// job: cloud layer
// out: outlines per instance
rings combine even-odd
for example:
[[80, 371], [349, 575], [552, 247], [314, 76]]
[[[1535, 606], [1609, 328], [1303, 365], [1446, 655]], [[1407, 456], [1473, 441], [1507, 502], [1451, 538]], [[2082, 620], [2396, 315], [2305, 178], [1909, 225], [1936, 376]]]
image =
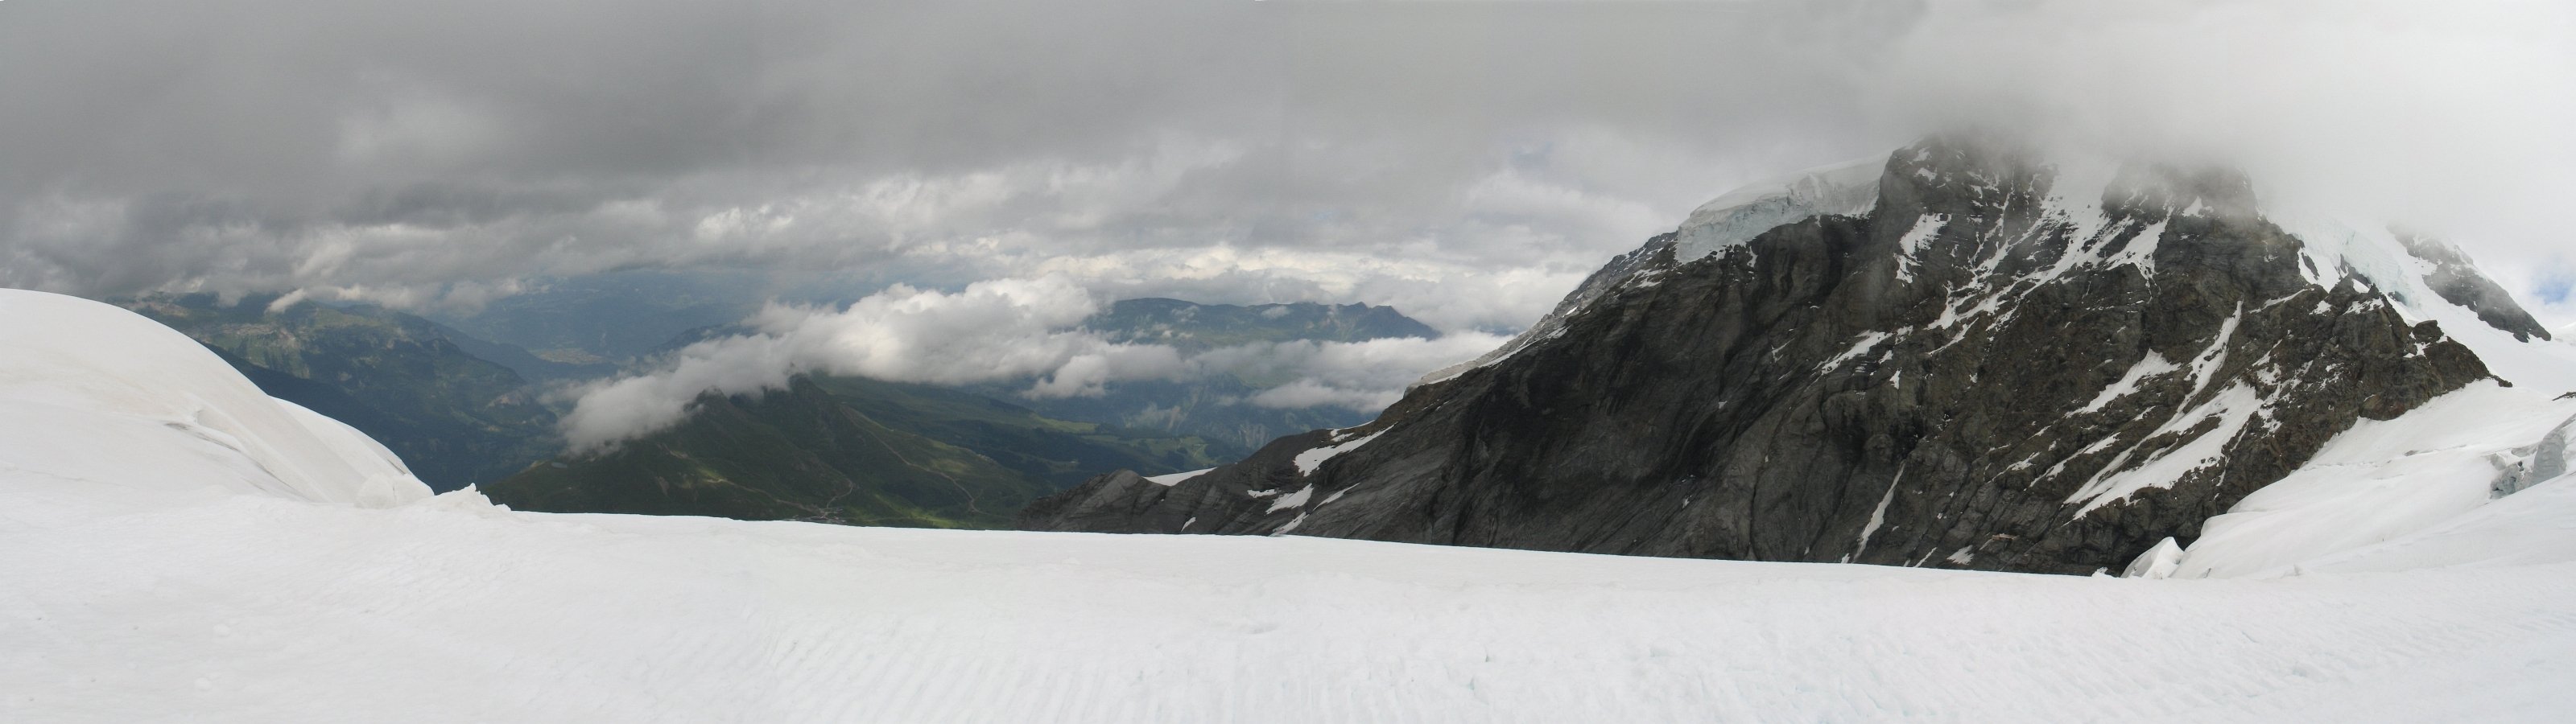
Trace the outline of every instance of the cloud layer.
[[1469, 332], [1435, 339], [1399, 338], [1352, 343], [1316, 342], [1266, 343], [1220, 348], [1187, 357], [1168, 345], [1116, 343], [1078, 325], [1101, 307], [1090, 292], [1062, 277], [981, 281], [954, 293], [897, 286], [839, 309], [773, 305], [751, 319], [757, 332], [699, 341], [673, 353], [650, 372], [588, 384], [572, 391], [576, 405], [561, 425], [574, 452], [595, 451], [675, 425], [685, 418], [701, 393], [754, 394], [784, 387], [791, 376], [802, 373], [859, 376], [891, 381], [942, 384], [1029, 380], [1024, 395], [1035, 398], [1101, 395], [1113, 383], [1146, 379], [1189, 380], [1221, 375], [1288, 381], [1241, 402], [1272, 407], [1340, 406], [1370, 412], [1392, 403], [1407, 385], [1429, 371], [1472, 358], [1501, 344], [1503, 337]]
[[411, 305], [475, 302], [525, 277], [644, 267], [844, 269], [875, 285], [1067, 274], [1099, 288], [1229, 301], [1395, 301], [1448, 329], [1524, 325], [1601, 259], [1672, 223], [1679, 211], [1734, 182], [1844, 151], [1832, 118], [1852, 117], [1841, 61], [1784, 68], [1777, 59], [1858, 28], [1897, 31], [1882, 13], [1783, 6], [980, 2], [902, 5], [780, 1], [740, 9], [685, 2], [287, 4], [256, 1], [220, 7], [34, 3], [0, 5], [0, 126], [0, 283], [94, 294], [158, 290], [283, 291]]
[[[2575, 272], [2555, 210], [2576, 179], [2576, 8], [2557, 2], [1721, 2], [1409, 3], [977, 0], [922, 4], [770, 0], [741, 7], [674, 0], [420, 3], [0, 3], [0, 284], [82, 293], [291, 291], [412, 306], [476, 304], [543, 276], [639, 268], [729, 268], [846, 276], [851, 299], [896, 283], [955, 291], [976, 280], [1060, 276], [1112, 297], [1155, 294], [1212, 302], [1320, 301], [1390, 303], [1445, 330], [1507, 330], [1530, 322], [1590, 269], [1740, 181], [1880, 152], [1951, 121], [2015, 122], [2097, 142], [2228, 157], [2285, 194], [2316, 196], [2452, 236], [2532, 303]], [[2574, 322], [2565, 305], [2537, 311]]]

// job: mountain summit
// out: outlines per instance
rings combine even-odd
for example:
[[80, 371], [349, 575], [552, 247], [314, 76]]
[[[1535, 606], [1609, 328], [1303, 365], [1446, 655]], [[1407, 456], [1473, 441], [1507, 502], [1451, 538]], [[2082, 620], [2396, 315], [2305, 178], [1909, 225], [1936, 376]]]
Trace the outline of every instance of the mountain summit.
[[2263, 208], [2241, 172], [2159, 165], [2075, 162], [1977, 138], [1933, 137], [1876, 162], [1826, 168], [1727, 195], [1589, 278], [1550, 316], [1488, 358], [1434, 375], [1371, 424], [1283, 437], [1242, 461], [1190, 477], [1107, 474], [1028, 508], [1020, 522], [1029, 529], [1306, 535], [1547, 550], [1784, 561], [1852, 562], [2074, 573], [2119, 569], [2166, 538], [2196, 539], [2203, 522], [2308, 462], [2328, 440], [2364, 419], [2390, 419], [2471, 383], [2511, 384], [2472, 345], [2517, 344], [2548, 335], [2448, 245]]

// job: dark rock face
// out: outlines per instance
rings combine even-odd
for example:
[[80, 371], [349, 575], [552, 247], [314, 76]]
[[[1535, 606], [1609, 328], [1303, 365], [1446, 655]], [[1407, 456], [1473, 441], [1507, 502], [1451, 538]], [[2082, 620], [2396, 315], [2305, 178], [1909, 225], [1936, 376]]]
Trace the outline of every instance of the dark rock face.
[[1374, 423], [1281, 438], [1243, 461], [1167, 486], [1121, 472], [1099, 477], [1023, 511], [1022, 527], [1051, 530], [1319, 535], [1395, 541], [1684, 557], [1922, 565], [2074, 573], [2119, 567], [2166, 536], [2194, 539], [2202, 521], [2289, 472], [2359, 418], [2389, 418], [2488, 374], [2480, 360], [2429, 322], [2410, 326], [2381, 293], [2347, 279], [2322, 285], [2302, 269], [2301, 242], [2257, 215], [2248, 183], [2232, 173], [2130, 168], [2105, 187], [2061, 189], [2057, 171], [2006, 150], [1935, 139], [1898, 152], [1886, 165], [1873, 211], [1790, 223], [1701, 259], [1676, 260], [1668, 236], [1615, 263], [1501, 358], [1415, 389]]

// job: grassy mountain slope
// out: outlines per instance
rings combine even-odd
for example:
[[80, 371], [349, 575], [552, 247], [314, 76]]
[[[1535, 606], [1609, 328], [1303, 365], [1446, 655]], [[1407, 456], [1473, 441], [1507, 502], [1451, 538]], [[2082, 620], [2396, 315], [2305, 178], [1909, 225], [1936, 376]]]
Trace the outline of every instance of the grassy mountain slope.
[[856, 379], [798, 377], [788, 389], [759, 396], [702, 396], [696, 413], [681, 425], [601, 455], [555, 459], [483, 488], [494, 500], [523, 510], [708, 515], [745, 519], [789, 519], [851, 524], [957, 528], [998, 528], [1027, 502], [1070, 486], [1096, 471], [1132, 465], [1153, 471], [1210, 467], [1206, 443], [1191, 437], [1111, 430], [1097, 425], [1051, 419], [1006, 403], [945, 389]]

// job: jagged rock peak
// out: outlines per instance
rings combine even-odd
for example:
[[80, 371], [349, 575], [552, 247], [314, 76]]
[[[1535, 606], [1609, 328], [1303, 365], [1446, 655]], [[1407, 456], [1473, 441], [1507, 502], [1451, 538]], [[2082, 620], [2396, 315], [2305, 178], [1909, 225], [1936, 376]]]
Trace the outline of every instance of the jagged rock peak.
[[2462, 250], [2448, 242], [2401, 231], [2392, 233], [2410, 255], [2432, 267], [2417, 276], [2442, 300], [2471, 311], [2482, 321], [2495, 328], [2511, 334], [2518, 340], [2551, 339], [2552, 335], [2541, 323], [2513, 301], [2509, 292], [2477, 271], [2474, 264]]
[[[2386, 419], [2490, 374], [2475, 354], [2400, 295], [2428, 289], [2411, 266], [2381, 264], [2395, 240], [2354, 232], [2320, 248], [2265, 216], [2245, 175], [2221, 169], [2063, 161], [2003, 144], [1943, 136], [1901, 149], [1879, 164], [1874, 186], [1836, 166], [1702, 207], [1684, 227], [1610, 263], [1532, 330], [1478, 363], [1435, 375], [1368, 426], [1287, 436], [1238, 463], [1170, 482], [1107, 474], [1030, 509], [1021, 524], [1042, 529], [1319, 535], [1401, 541], [1654, 555], [1946, 566], [2079, 573], [2123, 566], [2168, 536], [2188, 543], [2204, 520], [2295, 468], [2358, 418]], [[1795, 215], [1757, 232], [1727, 227]]]

